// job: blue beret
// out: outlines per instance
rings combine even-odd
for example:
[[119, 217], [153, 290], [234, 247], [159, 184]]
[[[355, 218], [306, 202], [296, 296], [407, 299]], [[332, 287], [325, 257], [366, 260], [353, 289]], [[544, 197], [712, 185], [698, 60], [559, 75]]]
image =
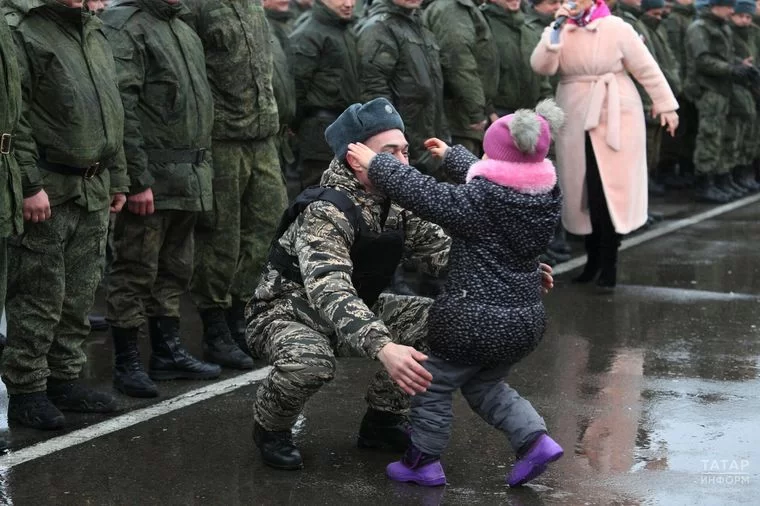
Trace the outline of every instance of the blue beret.
[[403, 132], [405, 129], [404, 124], [399, 114], [390, 102], [384, 98], [377, 98], [364, 104], [354, 104], [348, 107], [325, 131], [325, 139], [337, 158], [343, 160], [348, 152], [348, 143], [363, 142], [373, 136], [385, 131], [397, 129]]

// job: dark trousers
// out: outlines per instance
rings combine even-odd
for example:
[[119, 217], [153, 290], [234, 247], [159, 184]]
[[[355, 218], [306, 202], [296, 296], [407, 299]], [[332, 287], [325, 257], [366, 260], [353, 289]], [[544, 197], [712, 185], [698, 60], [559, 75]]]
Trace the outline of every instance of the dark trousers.
[[603, 277], [606, 271], [614, 273], [616, 267], [618, 250], [622, 236], [616, 232], [612, 222], [596, 158], [590, 138], [586, 134], [586, 182], [589, 211], [592, 227], [592, 233], [584, 239], [589, 262], [602, 268]]

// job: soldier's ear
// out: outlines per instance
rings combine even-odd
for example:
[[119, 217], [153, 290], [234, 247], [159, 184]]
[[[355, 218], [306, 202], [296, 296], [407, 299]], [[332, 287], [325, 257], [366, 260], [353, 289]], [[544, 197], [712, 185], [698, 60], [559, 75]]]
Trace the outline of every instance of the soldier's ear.
[[351, 153], [347, 153], [345, 160], [347, 166], [352, 169], [354, 173], [360, 172], [364, 172], [363, 168], [356, 157]]

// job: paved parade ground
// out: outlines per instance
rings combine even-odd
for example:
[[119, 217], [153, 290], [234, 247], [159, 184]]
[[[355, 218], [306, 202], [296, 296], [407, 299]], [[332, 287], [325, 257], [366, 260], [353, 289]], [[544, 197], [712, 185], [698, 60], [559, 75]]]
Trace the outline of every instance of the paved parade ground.
[[[159, 384], [163, 397], [153, 401], [137, 401], [119, 396], [124, 410], [104, 422], [102, 417], [66, 414], [71, 426], [68, 432], [46, 433], [14, 428], [4, 434], [8, 450], [0, 459], [0, 503], [18, 505], [250, 505], [381, 505], [493, 504], [532, 505], [715, 505], [760, 504], [760, 200], [752, 196], [740, 205], [706, 214], [710, 207], [661, 205], [667, 219], [647, 235], [638, 235], [622, 253], [618, 289], [614, 295], [598, 295], [590, 288], [570, 285], [568, 270], [579, 262], [560, 267], [555, 290], [546, 300], [551, 325], [538, 351], [514, 369], [509, 382], [543, 414], [553, 437], [565, 448], [565, 456], [532, 485], [511, 491], [503, 481], [514, 458], [504, 438], [484, 424], [458, 396], [453, 441], [443, 460], [450, 485], [434, 489], [390, 483], [383, 475], [384, 467], [396, 455], [356, 449], [355, 438], [364, 409], [364, 389], [379, 364], [359, 359], [342, 359], [335, 381], [313, 398], [298, 425], [296, 439], [301, 446], [306, 468], [299, 472], [274, 471], [263, 466], [252, 442], [251, 404], [257, 384], [266, 368], [240, 375], [225, 373], [218, 382]], [[91, 383], [110, 390], [111, 347], [108, 333], [94, 333], [88, 345], [89, 362], [86, 372]], [[193, 352], [200, 352], [200, 323], [187, 306], [186, 341]]]

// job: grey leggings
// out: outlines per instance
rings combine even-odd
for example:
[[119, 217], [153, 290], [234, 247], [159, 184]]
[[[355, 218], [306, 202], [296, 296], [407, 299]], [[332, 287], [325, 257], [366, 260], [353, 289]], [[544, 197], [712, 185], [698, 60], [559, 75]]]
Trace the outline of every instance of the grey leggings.
[[425, 393], [412, 396], [411, 422], [413, 430], [412, 441], [417, 448], [426, 454], [438, 456], [442, 454], [449, 442], [452, 422], [452, 395], [457, 389], [461, 389], [463, 395], [472, 409], [488, 423], [506, 434], [514, 451], [518, 452], [540, 434], [546, 432], [546, 425], [531, 404], [506, 384], [504, 380], [509, 372], [509, 366], [486, 368], [479, 366], [468, 366], [447, 362], [430, 354], [428, 359], [423, 365], [433, 376], [432, 384]]

